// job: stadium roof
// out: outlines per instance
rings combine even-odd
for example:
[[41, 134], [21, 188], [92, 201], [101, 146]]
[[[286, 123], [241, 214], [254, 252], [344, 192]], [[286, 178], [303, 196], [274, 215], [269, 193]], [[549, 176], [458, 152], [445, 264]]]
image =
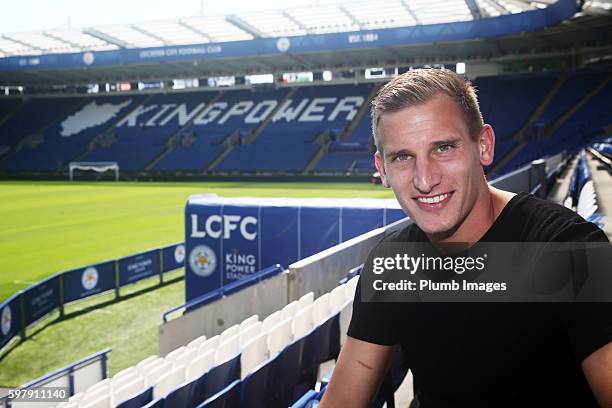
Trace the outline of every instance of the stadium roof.
[[[34, 32], [0, 34], [0, 57], [109, 50], [123, 48], [137, 48], [245, 40], [257, 38], [278, 37], [400, 27], [475, 20], [482, 18], [522, 12], [546, 7], [556, 0], [401, 0], [375, 1], [365, 0], [313, 6], [282, 10], [256, 12], [223, 16], [197, 16], [180, 19], [137, 23], [126, 25], [99, 26], [79, 29], [72, 28]], [[586, 1], [585, 6], [608, 11], [612, 9], [612, 0]]]

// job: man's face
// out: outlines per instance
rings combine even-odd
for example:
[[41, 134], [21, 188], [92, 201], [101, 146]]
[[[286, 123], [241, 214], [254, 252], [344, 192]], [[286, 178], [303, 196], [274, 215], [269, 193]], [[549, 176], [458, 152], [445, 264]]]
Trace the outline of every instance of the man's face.
[[460, 226], [475, 206], [482, 188], [486, 187], [481, 166], [492, 163], [494, 135], [490, 126], [486, 125], [477, 141], [471, 138], [463, 115], [454, 101], [444, 93], [435, 96], [426, 103], [382, 115], [379, 122], [379, 131], [384, 152], [384, 159], [378, 151], [375, 156], [375, 162], [386, 186], [392, 188], [400, 204], [414, 222], [429, 236], [437, 236], [441, 239], [451, 236]]

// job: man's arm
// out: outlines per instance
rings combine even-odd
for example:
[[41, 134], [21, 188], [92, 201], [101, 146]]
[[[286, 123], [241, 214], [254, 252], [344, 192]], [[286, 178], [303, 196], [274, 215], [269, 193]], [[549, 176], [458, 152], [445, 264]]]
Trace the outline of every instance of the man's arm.
[[319, 407], [320, 408], [349, 407], [369, 407], [383, 378], [390, 366], [396, 351], [397, 346], [384, 346], [348, 337], [342, 349], [333, 372], [332, 377]]
[[600, 406], [608, 408], [612, 406], [612, 342], [611, 342], [597, 350], [584, 359], [581, 365], [586, 378], [595, 397]]

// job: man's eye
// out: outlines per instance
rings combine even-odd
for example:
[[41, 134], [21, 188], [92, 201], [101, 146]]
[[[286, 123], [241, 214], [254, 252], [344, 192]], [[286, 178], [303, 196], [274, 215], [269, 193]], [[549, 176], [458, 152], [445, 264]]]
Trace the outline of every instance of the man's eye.
[[450, 144], [446, 144], [438, 146], [436, 150], [441, 153], [443, 153], [450, 152], [454, 147], [454, 145]]
[[410, 156], [407, 154], [399, 154], [394, 157], [393, 161], [406, 161], [410, 159]]

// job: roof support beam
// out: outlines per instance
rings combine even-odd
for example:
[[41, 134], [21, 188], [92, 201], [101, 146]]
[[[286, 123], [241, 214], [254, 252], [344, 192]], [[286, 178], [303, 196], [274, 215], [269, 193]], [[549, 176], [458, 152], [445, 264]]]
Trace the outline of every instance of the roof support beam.
[[501, 6], [497, 1], [493, 0], [482, 0], [484, 1], [490, 6], [495, 9], [495, 10], [501, 14], [507, 14], [508, 12], [508, 10]]
[[352, 23], [359, 27], [360, 30], [363, 30], [363, 27], [360, 21], [355, 18], [343, 5], [339, 5], [338, 8], [338, 9], [350, 19]]
[[472, 13], [473, 20], [478, 20], [487, 16], [483, 12], [478, 5], [475, 0], [463, 0], [470, 11], [471, 15]]
[[167, 39], [165, 39], [140, 27], [136, 25], [131, 25], [130, 28], [157, 41], [158, 41], [165, 45], [172, 45], [172, 43], [167, 41]]
[[260, 31], [256, 28], [235, 15], [229, 15], [224, 18], [228, 22], [251, 35], [255, 38], [261, 38], [266, 35]]
[[400, 0], [400, 2], [402, 5], [415, 21], [417, 25], [421, 25], [422, 23], [415, 13], [405, 0]]
[[19, 40], [13, 38], [7, 35], [0, 35], [0, 38], [6, 39], [7, 40], [21, 45], [28, 48], [41, 51], [44, 51], [44, 48], [36, 46], [32, 44]]
[[200, 35], [210, 42], [216, 42], [215, 38], [193, 26], [179, 19], [178, 24], [181, 26], [199, 35]]
[[61, 42], [70, 46], [74, 48], [82, 50], [83, 47], [80, 45], [69, 41], [59, 37], [47, 32], [44, 32], [41, 34], [56, 41]]
[[302, 30], [303, 30], [308, 34], [312, 34], [312, 30], [311, 30], [300, 21], [289, 13], [288, 11], [284, 10], [283, 10], [281, 14], [286, 18], [295, 24]]
[[116, 46], [120, 48], [127, 48], [131, 45], [126, 42], [121, 40], [99, 31], [94, 28], [85, 28], [83, 32], [96, 38]]

